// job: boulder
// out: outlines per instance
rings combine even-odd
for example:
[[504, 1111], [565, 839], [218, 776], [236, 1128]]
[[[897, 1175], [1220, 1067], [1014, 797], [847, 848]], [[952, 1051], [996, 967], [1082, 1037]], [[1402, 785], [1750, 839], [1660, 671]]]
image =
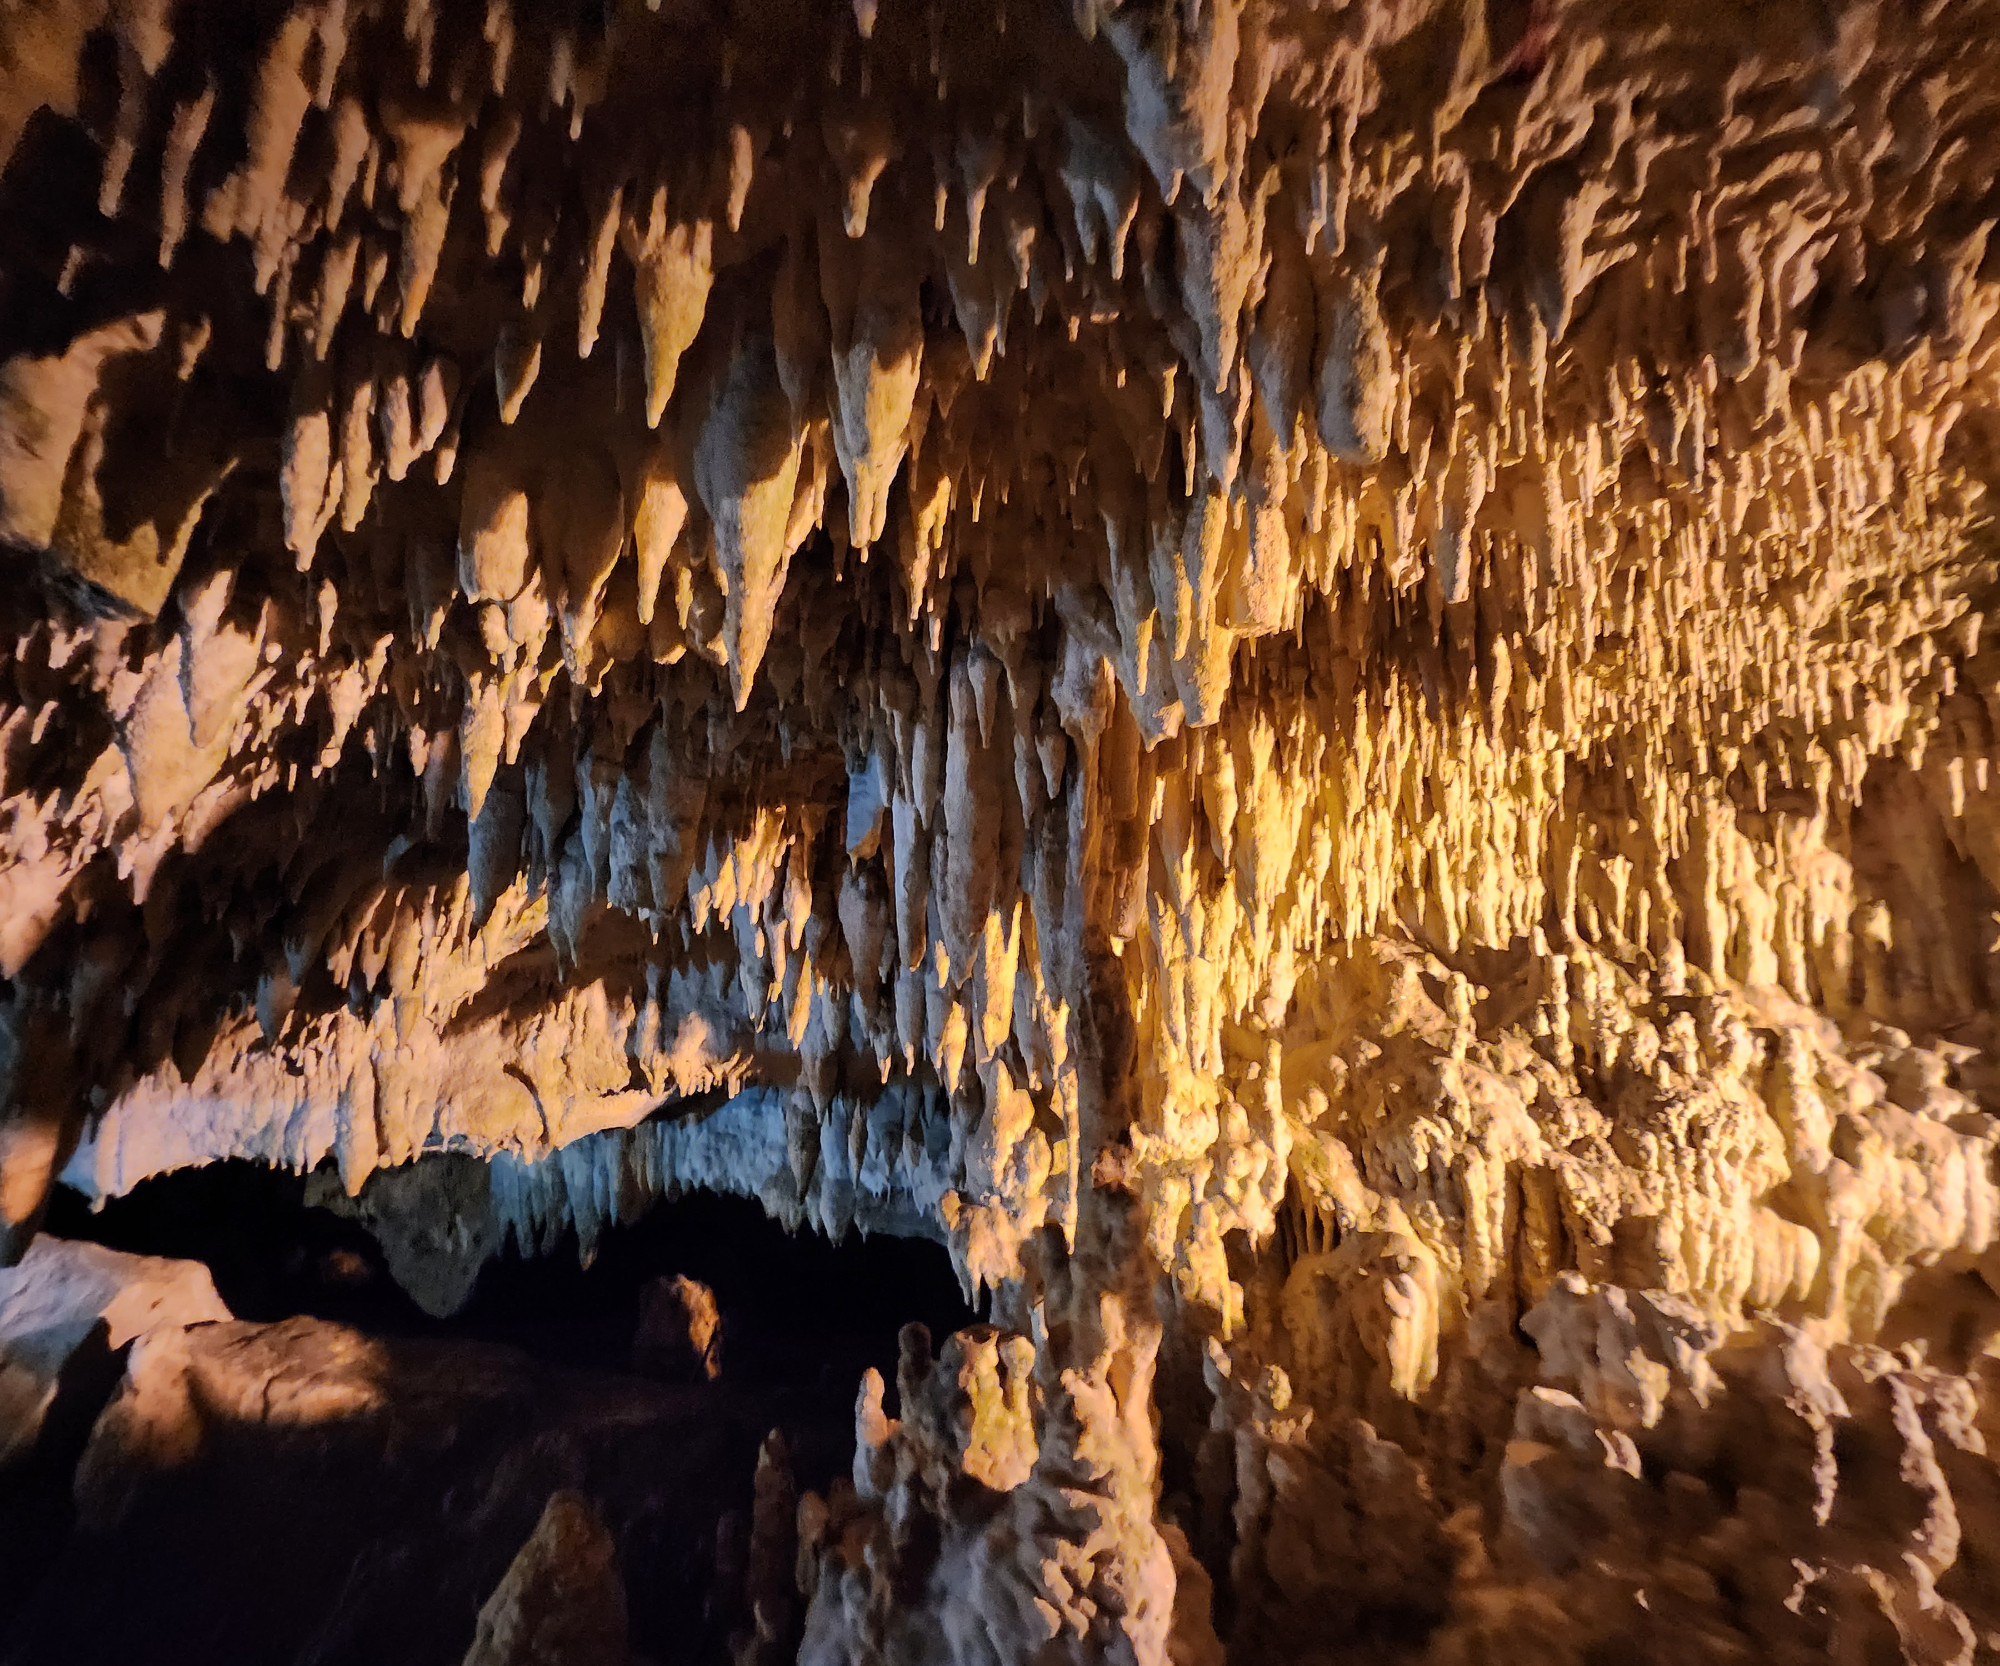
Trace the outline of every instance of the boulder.
[[140, 1338], [164, 1330], [232, 1319], [205, 1266], [197, 1262], [125, 1254], [102, 1246], [41, 1235], [15, 1267], [0, 1269], [0, 1471], [20, 1462], [34, 1446], [67, 1378], [94, 1364], [105, 1375], [116, 1369], [111, 1356]]
[[629, 1658], [626, 1598], [617, 1563], [616, 1544], [586, 1497], [567, 1488], [551, 1495], [536, 1527], [481, 1610], [473, 1644], [463, 1666], [625, 1666]]
[[723, 1327], [716, 1296], [709, 1286], [680, 1274], [655, 1280], [643, 1293], [633, 1347], [634, 1368], [642, 1374], [669, 1382], [692, 1383], [715, 1381], [721, 1373]]

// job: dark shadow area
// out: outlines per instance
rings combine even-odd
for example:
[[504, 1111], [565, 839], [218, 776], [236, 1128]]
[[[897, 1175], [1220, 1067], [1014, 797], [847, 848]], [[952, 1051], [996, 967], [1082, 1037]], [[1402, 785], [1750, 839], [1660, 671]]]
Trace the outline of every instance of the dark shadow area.
[[[575, 1487], [590, 1499], [617, 1541], [637, 1656], [650, 1661], [722, 1660], [743, 1619], [740, 1582], [758, 1448], [771, 1429], [783, 1431], [799, 1487], [822, 1488], [852, 1465], [854, 1399], [861, 1371], [873, 1364], [893, 1386], [899, 1328], [918, 1319], [938, 1337], [973, 1320], [942, 1247], [925, 1241], [788, 1234], [751, 1202], [702, 1194], [660, 1204], [641, 1222], [606, 1233], [588, 1269], [567, 1249], [540, 1261], [506, 1254], [488, 1265], [466, 1310], [446, 1321], [427, 1317], [390, 1281], [378, 1249], [357, 1223], [305, 1204], [301, 1179], [237, 1162], [152, 1180], [93, 1214], [72, 1193], [58, 1195], [47, 1229], [131, 1252], [203, 1260], [240, 1324], [194, 1327], [139, 1368], [144, 1393], [92, 1384], [96, 1428], [57, 1430], [39, 1525], [45, 1534], [32, 1591], [16, 1582], [0, 1620], [0, 1663], [173, 1662], [458, 1662], [471, 1638], [474, 1618], [556, 1488]], [[724, 1332], [718, 1381], [659, 1382], [634, 1373], [631, 1350], [645, 1290], [678, 1273], [714, 1289]]]
[[116, 1390], [124, 1369], [126, 1349], [111, 1349], [105, 1323], [100, 1319], [63, 1367], [33, 1447], [0, 1477], [0, 1624], [24, 1602], [53, 1561], [72, 1528], [74, 1516], [71, 1481], [96, 1421]]
[[[637, 1222], [603, 1231], [592, 1264], [581, 1266], [569, 1241], [547, 1257], [522, 1257], [511, 1246], [487, 1265], [466, 1308], [448, 1320], [429, 1317], [396, 1285], [373, 1238], [356, 1221], [304, 1204], [305, 1178], [240, 1160], [155, 1177], [92, 1212], [80, 1196], [62, 1187], [51, 1202], [45, 1230], [131, 1253], [197, 1260], [208, 1266], [222, 1300], [239, 1319], [268, 1323], [302, 1314], [350, 1326], [376, 1337], [504, 1343], [552, 1366], [616, 1374], [628, 1373], [642, 1292], [656, 1279], [682, 1273], [713, 1288], [725, 1323], [723, 1387], [851, 1406], [861, 1372], [871, 1365], [883, 1372], [893, 1412], [898, 1333], [905, 1323], [923, 1322], [937, 1340], [976, 1320], [942, 1246], [923, 1240], [853, 1234], [837, 1245], [816, 1232], [789, 1233], [751, 1200], [697, 1192], [658, 1205]], [[852, 1459], [851, 1430], [838, 1453], [794, 1450], [801, 1486], [821, 1486]]]

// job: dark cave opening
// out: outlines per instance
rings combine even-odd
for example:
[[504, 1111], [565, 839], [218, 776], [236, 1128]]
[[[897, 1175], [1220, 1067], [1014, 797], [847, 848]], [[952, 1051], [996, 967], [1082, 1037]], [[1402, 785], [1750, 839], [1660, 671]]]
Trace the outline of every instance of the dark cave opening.
[[606, 1229], [587, 1268], [567, 1240], [548, 1256], [524, 1257], [511, 1245], [487, 1264], [466, 1307], [449, 1319], [431, 1318], [397, 1287], [375, 1241], [357, 1221], [306, 1204], [304, 1177], [232, 1160], [155, 1177], [93, 1211], [73, 1191], [58, 1190], [45, 1223], [49, 1232], [133, 1253], [198, 1260], [208, 1266], [224, 1303], [241, 1319], [265, 1322], [306, 1314], [388, 1337], [467, 1339], [508, 1344], [552, 1365], [605, 1372], [625, 1372], [642, 1291], [655, 1278], [681, 1273], [713, 1288], [724, 1317], [729, 1363], [723, 1381], [761, 1388], [806, 1387], [831, 1377], [848, 1404], [865, 1366], [881, 1369], [893, 1396], [898, 1332], [909, 1321], [925, 1322], [936, 1340], [975, 1320], [943, 1247], [927, 1240], [855, 1233], [836, 1243], [813, 1231], [789, 1232], [752, 1200], [701, 1191], [662, 1202], [634, 1223]]
[[[0, 1594], [0, 1664], [228, 1660], [243, 1662], [459, 1661], [476, 1616], [554, 1490], [574, 1487], [592, 1500], [618, 1545], [636, 1660], [723, 1660], [746, 1619], [740, 1596], [758, 1448], [773, 1429], [782, 1432], [798, 1488], [822, 1490], [852, 1467], [854, 1398], [864, 1369], [880, 1368], [893, 1395], [900, 1328], [918, 1320], [938, 1339], [973, 1320], [943, 1247], [921, 1240], [789, 1234], [749, 1200], [688, 1194], [604, 1235], [588, 1268], [568, 1246], [537, 1260], [506, 1251], [487, 1264], [465, 1309], [447, 1320], [429, 1317], [391, 1281], [381, 1252], [358, 1222], [306, 1204], [305, 1180], [250, 1164], [227, 1163], [152, 1179], [93, 1213], [72, 1193], [57, 1196], [45, 1230], [124, 1251], [203, 1261], [233, 1314], [261, 1328], [198, 1360], [200, 1438], [192, 1458], [156, 1465], [144, 1452], [109, 1509], [82, 1453], [90, 1418], [112, 1393], [115, 1366], [40, 1490], [0, 1504], [27, 1537]], [[721, 1371], [715, 1382], [650, 1380], [633, 1369], [633, 1341], [647, 1287], [677, 1273], [710, 1286], [723, 1320]], [[323, 1359], [326, 1383], [363, 1386], [362, 1409], [300, 1424], [267, 1415], [275, 1396], [256, 1373], [273, 1365], [310, 1379]], [[355, 1334], [369, 1364], [361, 1377], [325, 1340]]]

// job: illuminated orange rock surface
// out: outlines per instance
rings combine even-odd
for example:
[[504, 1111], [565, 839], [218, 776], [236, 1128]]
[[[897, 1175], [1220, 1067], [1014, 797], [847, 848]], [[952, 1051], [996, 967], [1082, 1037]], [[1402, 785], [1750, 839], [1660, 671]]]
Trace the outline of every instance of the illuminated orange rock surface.
[[2000, 8], [1981, 0], [1002, 0], [315, 1], [44, 0], [0, 13], [0, 1219], [18, 1255], [56, 1178], [95, 1198], [226, 1156], [319, 1172], [450, 1307], [498, 1245], [581, 1241], [683, 1189], [744, 1193], [794, 1229], [935, 1236], [993, 1324], [905, 1351], [898, 1416], [863, 1384], [853, 1483], [797, 1501], [795, 1584], [765, 1582], [758, 1660], [1210, 1662], [1989, 1659], [2000, 1650], [1996, 1380], [2000, 659], [1989, 495], [2000, 453]]

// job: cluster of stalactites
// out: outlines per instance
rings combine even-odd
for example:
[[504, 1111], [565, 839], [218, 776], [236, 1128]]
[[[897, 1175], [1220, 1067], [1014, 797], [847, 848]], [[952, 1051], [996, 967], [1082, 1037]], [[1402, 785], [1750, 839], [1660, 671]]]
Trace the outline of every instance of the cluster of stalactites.
[[[783, 1083], [798, 1143], [871, 1083], [943, 1094], [954, 1129], [939, 1215], [980, 1280], [1004, 1277], [1028, 1232], [1065, 1225], [1109, 1139], [1185, 1292], [1238, 1320], [1222, 1239], [1274, 1231], [1298, 1134], [1319, 1124], [1328, 1036], [1298, 999], [1372, 939], [1416, 938], [1455, 966], [1516, 952], [1550, 991], [1591, 959], [1927, 1029], [1976, 1013], [1991, 992], [1969, 919], [2000, 873], [1988, 800], [1995, 671], [1982, 639], [1982, 513], [2000, 298], [1982, 230], [1944, 192], [1995, 165], [1972, 17], [1922, 33], [1861, 5], [1822, 41], [1755, 21], [1611, 28], [1578, 11], [1506, 25], [1484, 7], [1312, 10], [1217, 1], [1015, 17], [893, 5], [697, 30], [686, 7], [530, 14], [506, 6], [292, 11], [225, 77], [160, 12], [124, 5], [7, 42], [22, 71], [0, 154], [30, 161], [49, 118], [96, 143], [102, 223], [141, 231], [149, 304], [101, 322], [133, 249], [84, 223], [27, 238], [21, 282], [89, 324], [0, 364], [0, 528], [125, 608], [92, 624], [26, 620], [5, 662], [0, 952], [18, 1035], [66, 1034], [106, 1116], [76, 1161], [98, 1190], [233, 1151], [366, 1177], [443, 1144], [536, 1157], [680, 1098]], [[1130, 1134], [1089, 1125], [1072, 1032], [1108, 946], [1142, 1061]], [[1554, 994], [1527, 1043], [1584, 1095]], [[173, 958], [190, 941], [237, 1005], [219, 1013]], [[96, 26], [115, 47], [108, 98], [76, 67]], [[761, 50], [810, 22], [826, 53]]]

